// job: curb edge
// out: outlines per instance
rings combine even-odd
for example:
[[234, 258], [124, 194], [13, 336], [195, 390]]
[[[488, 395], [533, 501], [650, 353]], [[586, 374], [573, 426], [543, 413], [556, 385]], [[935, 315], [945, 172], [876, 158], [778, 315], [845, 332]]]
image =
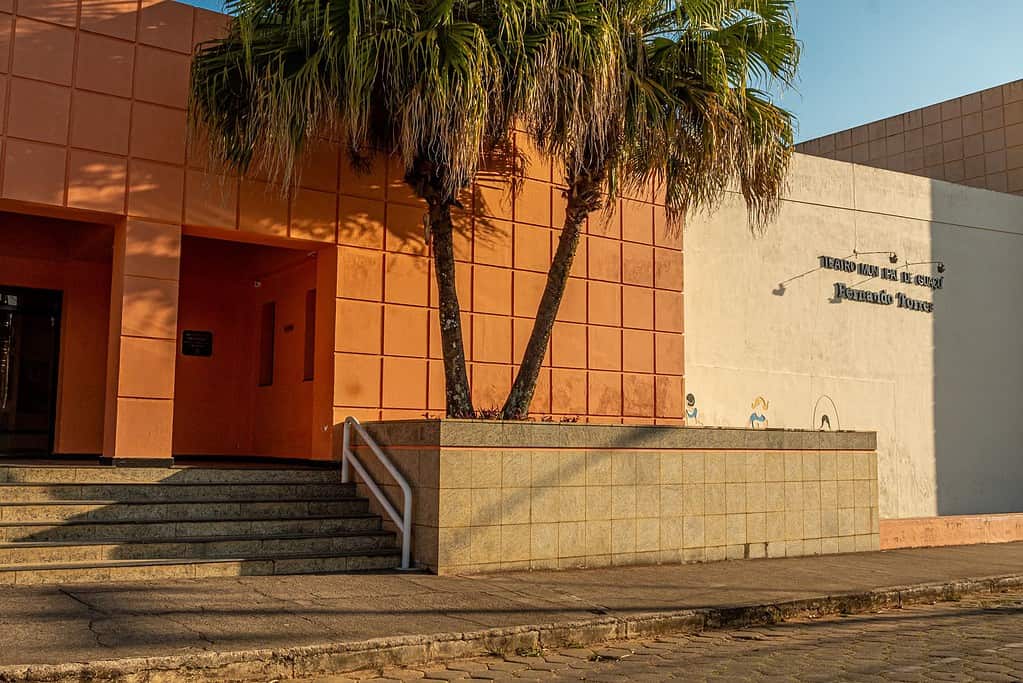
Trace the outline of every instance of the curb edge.
[[610, 616], [567, 622], [496, 628], [471, 632], [405, 636], [309, 646], [145, 658], [136, 658], [49, 665], [0, 665], [0, 683], [56, 683], [89, 682], [166, 683], [210, 681], [258, 681], [339, 674], [358, 670], [411, 665], [478, 656], [489, 653], [513, 653], [519, 649], [557, 648], [663, 635], [739, 628], [776, 623], [799, 617], [861, 612], [936, 601], [950, 601], [966, 595], [992, 593], [1023, 586], [1023, 573], [898, 586], [770, 603], [652, 613], [625, 617]]

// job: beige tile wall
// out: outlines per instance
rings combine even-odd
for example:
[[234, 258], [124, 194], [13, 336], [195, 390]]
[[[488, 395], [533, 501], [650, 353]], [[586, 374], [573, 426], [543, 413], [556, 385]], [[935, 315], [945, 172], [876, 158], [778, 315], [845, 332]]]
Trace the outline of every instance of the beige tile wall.
[[795, 146], [798, 152], [903, 172], [998, 191], [1023, 195], [1023, 79], [807, 141]]
[[[463, 448], [422, 449], [398, 446], [387, 449], [396, 464], [415, 485], [415, 561], [439, 573], [472, 573], [504, 570], [569, 568], [635, 564], [698, 562], [746, 558], [798, 556], [879, 549], [877, 461], [875, 451], [722, 450]], [[379, 482], [388, 478], [363, 448], [357, 451]], [[386, 488], [392, 500], [401, 503], [397, 487]]]

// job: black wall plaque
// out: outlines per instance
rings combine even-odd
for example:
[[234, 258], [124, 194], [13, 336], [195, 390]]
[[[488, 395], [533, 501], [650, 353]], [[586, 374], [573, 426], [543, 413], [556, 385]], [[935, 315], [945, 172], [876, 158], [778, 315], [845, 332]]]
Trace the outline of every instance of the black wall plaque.
[[211, 357], [213, 352], [213, 333], [209, 331], [185, 330], [182, 335], [182, 354], [186, 356]]

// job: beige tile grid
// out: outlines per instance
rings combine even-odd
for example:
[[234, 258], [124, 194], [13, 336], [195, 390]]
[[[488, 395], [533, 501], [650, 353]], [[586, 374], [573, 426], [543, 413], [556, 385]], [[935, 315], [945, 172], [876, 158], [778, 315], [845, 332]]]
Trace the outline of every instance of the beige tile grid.
[[436, 502], [436, 522], [427, 510], [416, 521], [437, 528], [438, 564], [467, 571], [703, 561], [748, 557], [776, 557], [876, 549], [878, 541], [876, 454], [871, 452], [652, 452], [561, 450], [443, 450], [437, 490], [421, 489], [417, 513]]
[[797, 150], [809, 154], [919, 175], [998, 191], [1023, 194], [1023, 79], [1010, 83], [804, 142], [797, 146]]

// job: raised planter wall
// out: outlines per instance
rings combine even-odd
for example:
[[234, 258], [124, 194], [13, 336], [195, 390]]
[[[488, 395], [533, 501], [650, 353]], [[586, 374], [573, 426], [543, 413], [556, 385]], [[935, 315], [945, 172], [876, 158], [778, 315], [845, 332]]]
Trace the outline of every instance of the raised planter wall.
[[[441, 574], [639, 564], [696, 562], [746, 558], [796, 556], [879, 549], [876, 437], [874, 433], [730, 429], [444, 420], [370, 422], [365, 426], [412, 484], [415, 496], [413, 553], [416, 563]], [[400, 510], [401, 494], [365, 447], [355, 440], [356, 453]]]

